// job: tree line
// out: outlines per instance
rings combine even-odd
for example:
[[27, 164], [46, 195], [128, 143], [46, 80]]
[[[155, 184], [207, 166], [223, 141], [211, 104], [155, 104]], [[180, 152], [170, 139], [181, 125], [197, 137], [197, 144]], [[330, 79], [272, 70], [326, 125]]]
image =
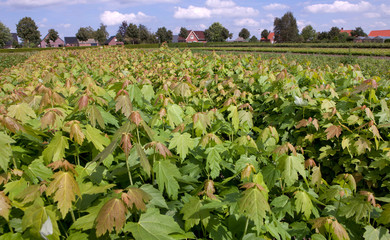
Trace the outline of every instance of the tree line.
[[[333, 27], [328, 31], [318, 32], [310, 25], [305, 26], [299, 34], [297, 22], [292, 12], [287, 12], [280, 18], [276, 17], [274, 20], [274, 27], [273, 29], [275, 42], [341, 42], [352, 41], [355, 37], [362, 36], [368, 36], [361, 27], [356, 27], [350, 34], [340, 31], [339, 27]], [[152, 43], [172, 42], [173, 38], [173, 32], [165, 27], [161, 27], [154, 33], [149, 30], [145, 25], [140, 24], [138, 25], [124, 21], [119, 26], [116, 36], [118, 40], [127, 44]], [[23, 47], [36, 47], [41, 41], [41, 35], [34, 20], [29, 17], [24, 17], [17, 23], [17, 35], [22, 39]], [[76, 34], [76, 38], [80, 41], [86, 41], [89, 39], [95, 39], [100, 45], [104, 44], [109, 36], [106, 25], [101, 24], [99, 28], [95, 30], [91, 27], [80, 27]], [[204, 31], [207, 42], [223, 42], [232, 37], [232, 33], [219, 22], [215, 22]], [[264, 29], [261, 33], [260, 40], [254, 35], [252, 36], [247, 28], [242, 28], [238, 36], [249, 42], [268, 41], [268, 37], [271, 31]], [[12, 36], [8, 27], [0, 22], [0, 48], [4, 47], [6, 43], [12, 40]], [[54, 29], [48, 29], [48, 36], [45, 40], [50, 47], [50, 41], [54, 41], [59, 37], [58, 32]], [[188, 35], [188, 30], [181, 26], [179, 36], [185, 39]]]

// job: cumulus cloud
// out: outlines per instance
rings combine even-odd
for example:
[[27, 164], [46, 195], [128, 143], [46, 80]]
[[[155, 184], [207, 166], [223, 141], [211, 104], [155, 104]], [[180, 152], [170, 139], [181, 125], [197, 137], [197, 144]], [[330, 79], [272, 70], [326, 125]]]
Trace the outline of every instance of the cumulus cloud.
[[174, 14], [174, 18], [181, 19], [199, 19], [210, 18], [211, 16], [211, 11], [208, 9], [204, 7], [198, 7], [190, 5], [188, 8], [185, 8], [177, 7]]
[[274, 3], [272, 4], [270, 4], [263, 7], [264, 9], [269, 11], [274, 10], [284, 10], [289, 8], [290, 7], [284, 4]]
[[59, 24], [59, 27], [67, 28], [71, 27], [71, 24], [67, 23], [65, 24]]
[[255, 16], [259, 14], [258, 10], [251, 7], [244, 7], [236, 5], [233, 1], [229, 0], [206, 0], [206, 7], [196, 7], [191, 5], [187, 8], [177, 7], [174, 14], [174, 18], [185, 19], [203, 19], [217, 16], [234, 17], [243, 17], [241, 16], [250, 17]]
[[386, 27], [389, 25], [387, 23], [380, 21], [375, 22], [372, 26], [371, 24], [371, 27], [374, 27], [378, 29], [378, 27]]
[[334, 19], [331, 21], [335, 24], [346, 24], [346, 21], [342, 19]]
[[141, 12], [136, 13], [138, 14], [131, 13], [127, 14], [123, 14], [119, 12], [115, 11], [105, 11], [100, 15], [100, 19], [102, 23], [109, 26], [113, 25], [117, 25], [124, 21], [130, 22], [135, 24], [142, 23], [149, 21], [154, 17], [150, 16], [149, 16]]
[[372, 6], [369, 2], [365, 1], [361, 1], [358, 3], [354, 4], [347, 1], [335, 1], [331, 4], [316, 4], [305, 7], [306, 10], [312, 13], [321, 13], [319, 12], [327, 13], [348, 12], [360, 12], [368, 10], [372, 8]]
[[240, 26], [247, 27], [258, 27], [260, 25], [259, 22], [258, 22], [251, 18], [245, 18], [243, 19], [238, 19], [234, 21], [234, 24], [237, 26], [242, 27]]
[[142, 0], [134, 0], [130, 1], [126, 0], [7, 0], [5, 1], [0, 1], [0, 5], [6, 5], [16, 7], [25, 7], [32, 8], [49, 6], [56, 5], [62, 5], [67, 4], [65, 5], [85, 4], [108, 3], [113, 4], [111, 3], [116, 3], [129, 5], [141, 5], [161, 3], [176, 3], [180, 1], [178, 0], [150, 0], [146, 1]]
[[380, 7], [385, 14], [390, 15], [390, 6], [384, 5], [386, 4], [381, 4], [381, 6]]
[[370, 18], [377, 18], [381, 17], [381, 14], [379, 13], [373, 12], [370, 12], [362, 14], [365, 16], [363, 17]]

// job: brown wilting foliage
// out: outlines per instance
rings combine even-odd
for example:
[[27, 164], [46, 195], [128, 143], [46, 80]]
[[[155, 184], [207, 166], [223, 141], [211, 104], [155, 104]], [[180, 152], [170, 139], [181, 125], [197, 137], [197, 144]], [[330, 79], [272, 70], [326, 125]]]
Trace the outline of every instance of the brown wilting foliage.
[[132, 135], [129, 133], [122, 133], [122, 137], [121, 140], [120, 145], [126, 156], [127, 157], [129, 156], [130, 150], [131, 150], [133, 146], [132, 147], [131, 139]]
[[172, 156], [172, 153], [170, 151], [163, 143], [155, 141], [153, 141], [145, 145], [145, 149], [153, 148], [154, 150], [165, 158], [168, 156]]

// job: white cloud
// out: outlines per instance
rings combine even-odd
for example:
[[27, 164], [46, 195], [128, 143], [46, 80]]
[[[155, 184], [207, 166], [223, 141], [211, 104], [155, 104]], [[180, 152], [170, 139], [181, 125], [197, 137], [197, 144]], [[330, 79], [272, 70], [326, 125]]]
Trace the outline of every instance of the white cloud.
[[257, 16], [259, 13], [259, 11], [251, 7], [244, 7], [236, 5], [233, 1], [229, 0], [206, 0], [206, 7], [196, 7], [191, 5], [187, 8], [178, 7], [177, 6], [173, 17], [180, 19], [203, 19], [217, 16], [232, 17], [244, 17], [242, 16], [248, 17]]
[[331, 21], [335, 24], [346, 24], [346, 21], [342, 19], [334, 19]]
[[191, 5], [187, 8], [185, 8], [177, 7], [174, 14], [174, 18], [181, 19], [199, 19], [210, 18], [211, 16], [211, 11], [208, 9], [204, 7], [196, 7]]
[[71, 24], [67, 23], [65, 24], [59, 24], [59, 27], [67, 28], [71, 27]]
[[284, 10], [289, 8], [290, 7], [284, 4], [276, 3], [272, 3], [274, 4], [270, 4], [263, 7], [264, 9], [269, 11], [274, 10]]
[[303, 28], [309, 25], [311, 25], [313, 24], [309, 21], [301, 20], [297, 20], [297, 23], [299, 31], [302, 31]]
[[243, 27], [258, 27], [260, 25], [259, 22], [258, 22], [251, 18], [245, 18], [243, 19], [238, 19], [234, 21], [234, 23], [236, 26]]
[[100, 15], [100, 19], [102, 23], [109, 26], [113, 25], [117, 25], [124, 21], [130, 22], [135, 24], [142, 23], [149, 21], [154, 17], [150, 16], [149, 16], [141, 12], [136, 13], [138, 14], [131, 13], [127, 14], [123, 14], [116, 11], [105, 11]]
[[390, 15], [390, 6], [384, 5], [386, 4], [381, 4], [381, 6], [380, 7], [385, 14]]
[[223, 1], [219, 0], [207, 0], [206, 2], [206, 6], [212, 8], [225, 8], [234, 7], [236, 5], [233, 1], [229, 0], [226, 1], [222, 0]]
[[381, 14], [379, 13], [373, 12], [370, 12], [362, 14], [365, 16], [363, 17], [370, 18], [377, 18], [381, 17]]
[[86, 4], [107, 3], [111, 4], [116, 3], [129, 5], [144, 5], [148, 4], [167, 3], [176, 3], [180, 1], [181, 0], [150, 0], [146, 1], [142, 0], [130, 0], [132, 1], [124, 0], [8, 0], [4, 1], [0, 1], [0, 5], [5, 5], [17, 7], [27, 7], [31, 8], [38, 7], [42, 7], [56, 5], [65, 5]]
[[386, 23], [381, 21], [378, 21], [376, 22], [372, 25], [369, 25], [372, 27], [377, 29], [381, 27], [386, 27], [389, 25], [387, 24]]
[[365, 1], [361, 1], [358, 3], [354, 4], [347, 1], [335, 1], [331, 4], [316, 4], [305, 7], [306, 10], [312, 13], [317, 13], [321, 12], [326, 13], [349, 12], [360, 12], [368, 10], [372, 8], [372, 6], [369, 2]]

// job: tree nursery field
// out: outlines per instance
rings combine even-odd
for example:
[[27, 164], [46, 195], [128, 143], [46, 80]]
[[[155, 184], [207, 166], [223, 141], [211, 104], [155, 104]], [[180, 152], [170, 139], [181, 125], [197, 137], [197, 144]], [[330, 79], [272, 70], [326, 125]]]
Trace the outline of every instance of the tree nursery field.
[[78, 50], [53, 50], [36, 53], [19, 65], [3, 70], [0, 77], [0, 239], [134, 239], [138, 240], [171, 239], [371, 239], [390, 239], [390, 147], [389, 141], [390, 115], [390, 79], [382, 76], [368, 76], [356, 65], [339, 65], [331, 67], [325, 63], [313, 68], [307, 62], [279, 57], [264, 59], [259, 55], [230, 55], [193, 53], [189, 50], [172, 50], [163, 47], [156, 50], [137, 50], [121, 48], [101, 48]]

